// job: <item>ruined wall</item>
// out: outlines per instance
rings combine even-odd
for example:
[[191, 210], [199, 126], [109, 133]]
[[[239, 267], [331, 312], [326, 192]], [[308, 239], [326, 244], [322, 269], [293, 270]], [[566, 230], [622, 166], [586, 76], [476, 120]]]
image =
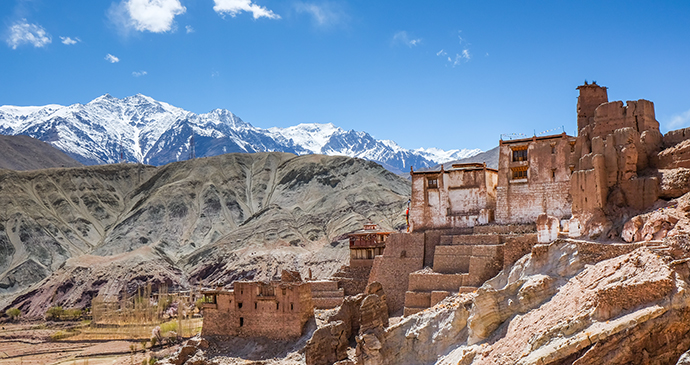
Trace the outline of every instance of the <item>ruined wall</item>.
[[[563, 135], [541, 137], [512, 141], [501, 141], [499, 152], [499, 162], [497, 196], [497, 203], [495, 215], [496, 222], [500, 224], [523, 223], [533, 223], [540, 214], [545, 213], [558, 218], [565, 218], [571, 215], [571, 207], [568, 191], [570, 183], [571, 166], [574, 166], [576, 156], [574, 147], [575, 143], [575, 138], [562, 134]], [[527, 150], [527, 156], [522, 161], [514, 156], [515, 150]], [[525, 170], [527, 176], [516, 175], [518, 170]]]
[[577, 113], [578, 117], [577, 121], [578, 127], [578, 131], [590, 124], [591, 124], [594, 117], [596, 108], [602, 104], [608, 102], [607, 89], [606, 87], [601, 87], [595, 83], [589, 84], [585, 83], [584, 85], [577, 87], [579, 91], [577, 106]]
[[[598, 234], [605, 227], [610, 226], [605, 215], [607, 211], [623, 208], [643, 210], [653, 205], [659, 196], [659, 180], [649, 168], [657, 168], [668, 163], [658, 156], [661, 149], [666, 143], [672, 143], [684, 137], [685, 131], [673, 133], [667, 138], [663, 137], [659, 131], [659, 123], [655, 120], [654, 103], [641, 99], [636, 101], [628, 101], [626, 105], [619, 101], [603, 103], [596, 107], [593, 117], [582, 115], [578, 107], [578, 121], [587, 119], [587, 123], [580, 125], [576, 151], [579, 155], [571, 181], [569, 190], [572, 200], [572, 212], [579, 229], [571, 231], [571, 236]], [[589, 85], [586, 90], [600, 87]]]
[[424, 258], [424, 245], [425, 233], [394, 233], [389, 236], [386, 245], [383, 255], [375, 258], [369, 279], [369, 284], [375, 281], [381, 283], [386, 294], [386, 299], [390, 314], [403, 310], [405, 297], [408, 286], [408, 280], [409, 274], [423, 268]]
[[339, 287], [338, 281], [332, 280], [320, 280], [316, 281], [310, 281], [312, 301], [315, 308], [318, 309], [330, 309], [341, 305], [344, 297], [344, 289]]
[[345, 296], [351, 296], [363, 293], [368, 283], [370, 274], [375, 259], [371, 260], [351, 260], [349, 265], [341, 267], [337, 272], [332, 275], [332, 279], [338, 281], [338, 287], [343, 290]]
[[412, 181], [412, 193], [411, 198], [410, 221], [412, 231], [420, 231], [430, 229], [435, 229], [469, 227], [479, 224], [485, 224], [493, 220], [493, 214], [496, 204], [496, 195], [497, 171], [490, 169], [485, 166], [457, 167], [453, 169], [434, 172], [416, 172], [411, 173]]
[[289, 339], [301, 336], [305, 324], [313, 315], [313, 307], [310, 284], [306, 283], [296, 284], [249, 282], [238, 281], [234, 283], [234, 290], [229, 292], [217, 295], [216, 306], [205, 306], [204, 311], [205, 319], [202, 334], [211, 335], [253, 337], [265, 337], [273, 339]]
[[237, 336], [238, 320], [234, 306], [234, 295], [232, 291], [228, 292], [218, 293], [215, 304], [204, 304], [203, 312], [204, 320], [204, 324], [202, 328], [202, 336]]

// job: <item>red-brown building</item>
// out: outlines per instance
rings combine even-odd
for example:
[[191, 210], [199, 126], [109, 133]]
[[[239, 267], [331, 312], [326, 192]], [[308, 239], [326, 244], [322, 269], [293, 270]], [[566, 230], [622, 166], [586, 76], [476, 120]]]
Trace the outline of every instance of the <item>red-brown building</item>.
[[386, 238], [393, 232], [386, 231], [379, 229], [377, 225], [369, 223], [364, 225], [364, 228], [349, 234], [350, 260], [350, 264], [352, 265], [353, 261], [364, 260], [373, 260], [376, 255], [381, 255], [385, 246]]
[[290, 339], [300, 337], [305, 324], [314, 314], [310, 284], [302, 280], [298, 272], [283, 271], [280, 281], [265, 282], [253, 281], [235, 281], [233, 290], [224, 290], [220, 289], [204, 291], [204, 303], [203, 307], [204, 323], [201, 335], [222, 336], [263, 337], [274, 339]]

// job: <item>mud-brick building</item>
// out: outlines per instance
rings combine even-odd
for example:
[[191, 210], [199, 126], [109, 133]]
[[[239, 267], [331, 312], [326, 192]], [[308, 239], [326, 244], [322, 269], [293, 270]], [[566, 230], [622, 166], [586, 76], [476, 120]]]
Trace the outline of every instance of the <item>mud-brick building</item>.
[[364, 292], [368, 281], [375, 257], [383, 254], [388, 237], [392, 232], [380, 229], [376, 224], [370, 223], [364, 225], [363, 229], [350, 233], [349, 238], [350, 259], [349, 264], [342, 267], [328, 280], [310, 281], [315, 309], [329, 309], [341, 305], [345, 295], [354, 295]]
[[450, 170], [430, 171], [416, 171], [411, 170], [412, 190], [410, 209], [410, 223], [411, 231], [421, 231], [429, 229], [450, 229], [470, 227], [480, 224], [486, 224], [493, 221], [494, 213], [496, 206], [496, 191], [498, 171], [487, 167], [485, 163], [469, 163], [467, 164], [454, 164]]
[[251, 337], [264, 337], [272, 339], [293, 339], [301, 336], [304, 326], [308, 320], [314, 316], [314, 309], [312, 301], [310, 284], [301, 280], [300, 273], [284, 270], [280, 281], [265, 282], [255, 281], [235, 281], [233, 290], [224, 290], [220, 289], [204, 291], [204, 303], [203, 307], [204, 323], [202, 330], [202, 336], [228, 336]]
[[540, 214], [544, 213], [559, 219], [569, 218], [571, 214], [571, 201], [569, 197], [570, 179], [572, 172], [575, 168], [579, 156], [576, 152], [576, 137], [562, 134], [503, 141], [499, 145], [499, 160], [496, 211], [495, 216], [497, 224], [531, 223], [535, 222]]

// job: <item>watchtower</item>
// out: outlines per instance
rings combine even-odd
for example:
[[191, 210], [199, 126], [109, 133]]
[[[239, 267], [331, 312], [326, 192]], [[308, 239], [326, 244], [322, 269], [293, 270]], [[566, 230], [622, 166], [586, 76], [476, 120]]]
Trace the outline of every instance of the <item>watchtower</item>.
[[585, 81], [584, 85], [578, 86], [579, 93], [577, 105], [577, 118], [578, 132], [591, 123], [595, 115], [596, 108], [600, 105], [608, 102], [607, 87], [603, 87], [596, 84], [596, 81], [589, 84]]

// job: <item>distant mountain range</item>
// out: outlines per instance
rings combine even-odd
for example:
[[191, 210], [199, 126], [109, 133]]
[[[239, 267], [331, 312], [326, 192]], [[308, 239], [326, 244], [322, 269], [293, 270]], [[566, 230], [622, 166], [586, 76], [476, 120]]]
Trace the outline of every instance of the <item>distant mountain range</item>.
[[[160, 165], [187, 159], [193, 154], [197, 157], [205, 157], [234, 152], [267, 152], [276, 151], [293, 153], [298, 155], [311, 154], [341, 155], [372, 160], [397, 173], [408, 171], [410, 166], [417, 168], [429, 167], [445, 162], [469, 157], [481, 153], [479, 149], [468, 149], [444, 151], [435, 148], [410, 150], [401, 147], [391, 140], [376, 140], [366, 132], [342, 129], [331, 124], [301, 124], [293, 127], [261, 129], [243, 121], [228, 110], [217, 109], [205, 114], [196, 114], [140, 94], [120, 99], [106, 94], [86, 104], [74, 104], [69, 106], [51, 105], [32, 107], [0, 106], [0, 135], [27, 135], [48, 143], [85, 165], [116, 163], [121, 161]], [[192, 137], [194, 149], [190, 149]]]

